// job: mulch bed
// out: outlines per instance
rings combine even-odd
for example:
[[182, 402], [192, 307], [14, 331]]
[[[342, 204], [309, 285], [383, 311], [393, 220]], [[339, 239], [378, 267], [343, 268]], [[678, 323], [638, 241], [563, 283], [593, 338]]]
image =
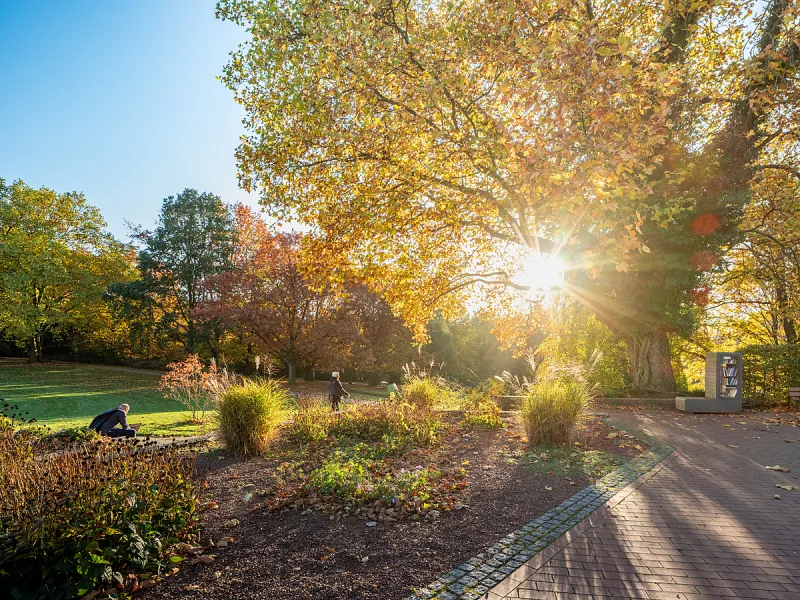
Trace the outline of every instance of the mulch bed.
[[[217, 555], [212, 563], [186, 566], [160, 584], [136, 595], [140, 598], [281, 599], [367, 599], [384, 600], [401, 599], [487, 548], [499, 539], [564, 501], [590, 483], [587, 477], [564, 478], [532, 471], [511, 457], [524, 446], [517, 415], [504, 414], [507, 427], [501, 431], [454, 428], [432, 459], [441, 468], [465, 465], [467, 485], [459, 499], [467, 508], [444, 513], [437, 519], [404, 520], [368, 526], [366, 519], [290, 509], [273, 512], [252, 509], [257, 500], [248, 490], [257, 489], [274, 463], [261, 459], [238, 461], [209, 453], [200, 457], [198, 469], [207, 482], [204, 500], [217, 502], [220, 509], [204, 512], [201, 542], [232, 537], [234, 541], [223, 547], [210, 548], [206, 553]], [[577, 434], [582, 448], [600, 450], [630, 457], [638, 454], [632, 443], [621, 444], [618, 438], [608, 438], [610, 427], [593, 417]], [[229, 529], [230, 519], [238, 519], [239, 525]]]

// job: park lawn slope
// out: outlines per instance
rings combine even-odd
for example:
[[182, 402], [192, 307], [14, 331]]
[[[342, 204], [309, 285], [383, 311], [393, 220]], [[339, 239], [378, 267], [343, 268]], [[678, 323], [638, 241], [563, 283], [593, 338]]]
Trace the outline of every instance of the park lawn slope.
[[52, 428], [86, 426], [95, 415], [124, 403], [131, 405], [129, 423], [142, 423], [141, 435], [167, 435], [184, 436], [201, 434], [210, 426], [190, 423], [188, 411], [178, 402], [164, 398], [158, 390], [159, 374], [151, 372], [143, 372], [105, 367], [59, 363], [32, 364], [0, 360], [0, 397], [9, 403], [18, 405], [22, 412], [28, 411], [28, 417]]

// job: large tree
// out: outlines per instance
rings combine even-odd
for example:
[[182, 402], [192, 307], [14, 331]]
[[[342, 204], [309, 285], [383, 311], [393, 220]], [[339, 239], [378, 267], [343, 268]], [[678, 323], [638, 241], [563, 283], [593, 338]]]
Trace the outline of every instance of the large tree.
[[719, 254], [739, 240], [737, 228], [759, 160], [773, 145], [798, 143], [797, 69], [800, 61], [798, 4], [789, 0], [669, 0], [650, 2], [635, 0], [469, 0], [425, 3], [402, 0], [219, 0], [217, 15], [248, 27], [252, 38], [233, 54], [223, 78], [246, 109], [248, 132], [237, 152], [241, 186], [260, 193], [269, 212], [280, 218], [297, 218], [314, 229], [313, 257], [369, 281], [420, 333], [436, 309], [452, 310], [476, 285], [487, 294], [528, 287], [517, 275], [532, 253], [560, 254], [570, 264], [564, 287], [628, 342], [632, 382], [637, 388], [675, 389], [668, 334], [692, 331], [692, 301], [704, 272], [714, 269]]
[[[150, 337], [156, 339], [168, 336], [182, 344], [188, 353], [194, 353], [202, 343], [206, 343], [213, 354], [216, 350], [216, 339], [219, 334], [214, 323], [198, 323], [194, 310], [208, 296], [203, 284], [204, 278], [229, 269], [235, 236], [233, 217], [229, 208], [217, 195], [186, 188], [181, 194], [164, 198], [156, 229], [152, 230], [134, 229], [135, 237], [142, 245], [138, 258], [140, 279], [134, 282], [110, 286], [108, 298], [117, 304], [118, 311], [134, 321], [145, 323]], [[143, 333], [142, 327], [131, 330], [137, 334]]]
[[47, 188], [33, 189], [20, 180], [8, 185], [0, 178], [0, 331], [26, 350], [31, 361], [42, 361], [45, 337], [69, 330], [98, 329], [108, 324], [102, 301], [102, 292], [109, 283], [133, 276], [129, 250], [105, 231], [105, 223], [98, 209], [88, 204], [81, 193], [58, 193]]

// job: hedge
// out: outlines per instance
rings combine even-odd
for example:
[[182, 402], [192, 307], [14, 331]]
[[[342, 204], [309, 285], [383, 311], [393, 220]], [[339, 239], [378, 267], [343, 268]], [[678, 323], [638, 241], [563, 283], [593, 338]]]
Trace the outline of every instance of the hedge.
[[781, 345], [752, 345], [739, 349], [743, 356], [743, 398], [745, 403], [751, 406], [788, 404], [788, 387], [800, 387], [800, 345], [791, 344]]

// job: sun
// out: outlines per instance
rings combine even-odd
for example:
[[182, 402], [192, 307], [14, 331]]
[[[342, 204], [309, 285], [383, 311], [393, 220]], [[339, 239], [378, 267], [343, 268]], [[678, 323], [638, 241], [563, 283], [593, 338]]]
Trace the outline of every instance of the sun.
[[563, 282], [563, 277], [565, 266], [562, 260], [556, 256], [547, 256], [536, 254], [538, 255], [528, 257], [525, 261], [521, 272], [517, 279], [518, 283], [530, 287], [530, 291], [548, 291], [554, 288], [560, 287]]

